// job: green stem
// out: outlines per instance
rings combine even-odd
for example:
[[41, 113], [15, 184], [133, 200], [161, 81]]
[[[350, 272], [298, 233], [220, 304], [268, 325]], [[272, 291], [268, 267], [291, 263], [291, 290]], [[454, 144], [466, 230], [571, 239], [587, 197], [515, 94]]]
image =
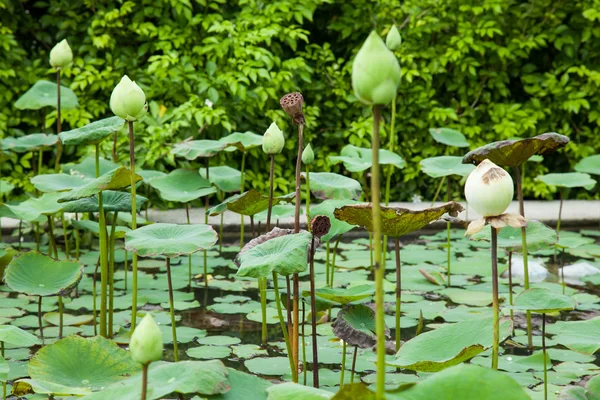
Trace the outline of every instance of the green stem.
[[301, 333], [302, 339], [302, 344], [303, 366], [303, 383], [306, 387], [307, 381], [307, 367], [306, 348], [305, 331], [306, 319], [305, 308], [306, 302], [302, 300], [302, 329]]
[[499, 310], [498, 287], [498, 277], [497, 254], [497, 230], [492, 226], [490, 226], [491, 232], [491, 246], [492, 268], [492, 285], [493, 297], [492, 301], [493, 311], [493, 336], [492, 359], [492, 369], [498, 369], [499, 343]]
[[38, 321], [40, 333], [40, 337], [42, 342], [42, 346], [46, 345], [45, 344], [43, 331], [42, 314], [42, 296], [38, 296]]
[[[4, 342], [2, 341], [0, 341], [0, 349], [1, 355], [4, 361], [5, 354], [4, 349]], [[7, 386], [7, 385], [6, 381], [3, 381], [3, 400], [6, 400]]]
[[[513, 304], [513, 293], [512, 272], [512, 251], [508, 251], [508, 268], [509, 290], [509, 302], [510, 306], [514, 305]], [[514, 313], [512, 309], [512, 307], [510, 310], [510, 317], [512, 322], [513, 330], [513, 335], [514, 333]]]
[[271, 229], [271, 218], [273, 203], [274, 179], [274, 162], [275, 162], [273, 153], [270, 155], [269, 182], [269, 200], [267, 212], [266, 227], [267, 234]]
[[258, 281], [259, 285], [260, 294], [261, 312], [262, 316], [261, 323], [261, 343], [266, 346], [267, 343], [268, 336], [267, 325], [267, 300], [266, 296], [267, 286], [267, 281], [266, 277], [260, 277]]
[[341, 341], [343, 342], [342, 357], [341, 365], [340, 378], [340, 382], [339, 387], [340, 385], [340, 390], [343, 388], [344, 382], [345, 369], [346, 357], [346, 353], [347, 345], [345, 341]]
[[306, 176], [305, 195], [306, 208], [307, 224], [310, 230], [311, 221], [310, 212], [310, 204], [311, 200], [310, 198], [311, 194], [310, 189], [310, 174], [309, 167], [307, 164], [305, 167]]
[[70, 258], [70, 249], [68, 236], [67, 231], [67, 224], [64, 216], [64, 212], [62, 212], [61, 215], [61, 219], [63, 231], [63, 235], [65, 244], [65, 248], [66, 258], [68, 261]]
[[142, 387], [141, 400], [146, 400], [147, 398], [147, 393], [148, 375], [148, 371], [149, 363], [147, 363], [142, 365]]
[[[206, 248], [203, 252], [203, 269], [204, 283], [205, 289], [208, 289], [208, 279], [207, 256], [207, 251]], [[204, 218], [204, 224], [208, 226], [208, 219], [209, 215], [207, 212], [209, 208], [210, 204], [210, 195], [205, 196], [205, 204], [204, 211], [205, 209]], [[209, 158], [206, 156], [205, 161], [206, 179], [209, 180]]]
[[312, 235], [311, 241], [310, 254], [310, 258], [309, 262], [310, 266], [310, 285], [311, 307], [312, 348], [313, 358], [312, 368], [313, 374], [313, 385], [315, 388], [319, 388], [319, 371], [317, 333], [317, 322], [316, 315], [317, 311], [316, 307], [315, 288], [315, 274], [314, 263], [315, 241], [315, 237]]
[[59, 295], [58, 298], [59, 318], [59, 327], [58, 338], [61, 339], [63, 335], [63, 303], [62, 296]]
[[281, 302], [281, 298], [279, 289], [278, 272], [272, 272], [273, 280], [274, 291], [276, 306], [282, 332], [285, 341], [287, 353], [290, 364], [290, 368], [292, 373], [292, 378], [294, 375], [293, 360], [292, 355], [289, 335], [288, 334], [288, 329], [284, 320], [283, 315]]
[[351, 373], [350, 384], [354, 383], [355, 368], [357, 356], [358, 346], [354, 346], [354, 350], [353, 357]]
[[[447, 221], [447, 245], [446, 243], [447, 249], [447, 286], [450, 287], [451, 285], [451, 228], [451, 223]], [[450, 202], [451, 200], [451, 179], [449, 175], [447, 178], [447, 201]]]
[[43, 164], [43, 150], [41, 147], [39, 151], [38, 161], [38, 165], [37, 174], [41, 174], [41, 172]]
[[[559, 189], [559, 198], [560, 196], [559, 209], [558, 218], [556, 226], [556, 233], [558, 237], [560, 233], [561, 223], [561, 219], [562, 215], [563, 205], [564, 194], [562, 189]], [[557, 259], [556, 246], [554, 248], [554, 261], [555, 265], [557, 263]]]
[[431, 207], [433, 207], [440, 193], [443, 186], [444, 180], [445, 182], [446, 177], [442, 177], [434, 195], [434, 197], [431, 204]]
[[[245, 166], [246, 152], [244, 151], [242, 156], [241, 167], [240, 189], [240, 194], [244, 192], [244, 174]], [[240, 250], [243, 248], [244, 244], [244, 216], [242, 213], [240, 216], [241, 223], [240, 230]]]
[[[60, 87], [61, 69], [57, 67], [56, 71], [57, 91], [57, 118], [56, 122], [57, 124], [56, 133], [57, 135], [62, 132], [61, 125], [61, 96]], [[55, 162], [55, 172], [58, 172], [60, 169], [60, 162], [62, 154], [63, 146], [60, 140], [57, 143], [57, 154]]]
[[[136, 193], [135, 170], [135, 144], [133, 122], [128, 120], [129, 145], [130, 149], [130, 181], [132, 201], [131, 214], [132, 221], [131, 222], [131, 229], [133, 230], [137, 229], [137, 220]], [[137, 308], [138, 271], [138, 260], [137, 253], [134, 252], [132, 256], [132, 304], [131, 331], [132, 334], [136, 328]]]
[[[75, 227], [73, 227], [73, 232], [75, 239], [75, 255], [76, 261], [79, 261], [80, 253], [80, 239], [79, 230]], [[75, 215], [77, 221], [77, 214], [78, 216], [77, 212]]]
[[108, 320], [108, 336], [111, 337], [113, 336], [113, 323], [114, 301], [114, 282], [115, 260], [115, 236], [118, 214], [116, 210], [112, 216], [112, 222], [110, 235], [109, 240], [109, 248], [110, 258], [108, 282], [109, 288]]
[[566, 285], [564, 277], [564, 249], [565, 248], [561, 249], [561, 265], [560, 270], [561, 270], [562, 294], [565, 295], [566, 287]]
[[329, 239], [326, 243], [326, 266], [325, 264], [326, 270], [326, 285], [331, 287], [330, 282], [330, 241]]
[[[108, 272], [108, 251], [107, 236], [105, 216], [103, 205], [103, 196], [101, 191], [98, 195], [98, 203], [99, 209], [98, 213], [99, 231], [100, 253], [101, 289], [100, 316], [100, 335], [107, 338], [107, 306]], [[99, 177], [99, 144], [96, 144], [96, 176]]]
[[396, 270], [396, 304], [395, 327], [396, 351], [400, 350], [401, 336], [401, 268], [400, 249], [399, 238], [395, 236], [395, 248]]
[[170, 313], [172, 334], [173, 338], [174, 356], [174, 361], [177, 362], [179, 361], [178, 348], [177, 336], [176, 331], [176, 326], [174, 304], [173, 291], [171, 274], [170, 259], [168, 256], [166, 259], [167, 277], [168, 281], [169, 301]]
[[[395, 130], [396, 106], [396, 97], [395, 95], [392, 104], [391, 116], [390, 123], [389, 142], [388, 149], [390, 152], [394, 152]], [[393, 165], [389, 165], [386, 169], [386, 176], [385, 199], [385, 205], [389, 207], [389, 203], [391, 192], [391, 179], [393, 171]], [[384, 235], [383, 240], [383, 249], [384, 253], [382, 257], [383, 266], [384, 270], [387, 261], [388, 239], [388, 235]]]
[[50, 244], [48, 253], [50, 257], [51, 256], [53, 252], [55, 260], [58, 260], [58, 252], [56, 242], [54, 235], [53, 217], [50, 215], [47, 216], [48, 228], [49, 244]]
[[[219, 237], [219, 252], [220, 256], [222, 254], [223, 236], [224, 215], [224, 213], [220, 213]], [[220, 191], [218, 191], [218, 195], [219, 203], [223, 201], [225, 196], [224, 192]]]
[[129, 251], [125, 250], [124, 269], [124, 290], [127, 291], [128, 287], [128, 252]]
[[336, 240], [333, 251], [332, 255], [331, 270], [331, 274], [329, 282], [331, 287], [334, 287], [334, 278], [336, 262], [336, 257], [338, 248], [342, 235], [340, 234]]
[[[192, 254], [188, 255], [188, 292], [192, 291], [191, 290], [192, 278]], [[187, 224], [189, 225], [191, 224], [190, 217], [189, 208], [189, 204], [187, 201], [185, 204], [185, 208]]]
[[93, 306], [92, 310], [93, 314], [93, 318], [94, 336], [98, 335], [97, 322], [97, 285], [96, 287], [98, 269], [100, 264], [100, 260], [101, 256], [99, 254], [95, 267], [93, 277], [92, 296]]
[[547, 355], [545, 335], [546, 329], [545, 330], [546, 322], [546, 314], [542, 312], [542, 340], [543, 358], [544, 370], [543, 368], [544, 378], [544, 399], [547, 400], [548, 398], [548, 389], [547, 384], [548, 380], [547, 373]]

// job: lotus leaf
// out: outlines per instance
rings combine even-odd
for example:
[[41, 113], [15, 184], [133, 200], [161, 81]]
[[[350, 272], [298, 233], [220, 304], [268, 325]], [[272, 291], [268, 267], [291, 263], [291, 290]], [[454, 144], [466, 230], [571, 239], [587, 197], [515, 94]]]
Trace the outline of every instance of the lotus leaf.
[[214, 245], [219, 237], [211, 226], [203, 224], [182, 225], [163, 223], [155, 223], [157, 224], [148, 225], [127, 233], [125, 237], [125, 246], [126, 250], [136, 252], [139, 256], [148, 257], [162, 255], [168, 257], [173, 257], [181, 255], [188, 255], [199, 251], [208, 249]]
[[45, 174], [32, 177], [30, 181], [38, 191], [43, 192], [58, 192], [67, 191], [84, 185], [89, 181], [80, 176], [67, 174]]
[[593, 175], [600, 175], [600, 154], [588, 156], [578, 162], [574, 167], [575, 171], [583, 173], [587, 173]]
[[158, 190], [160, 195], [164, 200], [178, 202], [186, 203], [196, 199], [216, 192], [215, 188], [211, 186], [210, 182], [199, 175], [197, 171], [181, 169], [177, 169], [166, 175], [155, 177], [148, 181], [149, 185]]
[[[57, 95], [57, 84], [54, 82], [43, 80], [39, 80], [14, 103], [15, 108], [22, 110], [37, 110], [46, 107], [56, 107], [58, 102]], [[69, 88], [62, 86], [60, 87], [61, 109], [64, 110], [72, 109], [78, 107], [78, 99], [74, 92]]]
[[192, 141], [185, 141], [174, 146], [171, 153], [177, 156], [186, 158], [188, 160], [194, 160], [201, 157], [212, 157], [225, 148], [227, 144], [223, 142], [212, 140], [196, 140]]
[[[130, 170], [124, 167], [119, 167], [97, 178], [90, 181], [84, 185], [70, 191], [61, 196], [58, 200], [60, 203], [64, 202], [82, 199], [83, 198], [90, 197], [106, 190], [117, 190], [129, 187], [131, 182]], [[136, 174], [134, 177], [135, 182], [141, 181], [142, 177]]]
[[[354, 179], [346, 177], [342, 175], [333, 173], [310, 173], [310, 185], [311, 193], [317, 198], [322, 200], [329, 199], [336, 199], [340, 200], [345, 199], [352, 199], [356, 200], [361, 196], [362, 188], [359, 182]], [[302, 176], [305, 180], [305, 175], [303, 172]]]
[[[227, 166], [209, 167], [209, 181], [220, 190], [227, 193], [240, 191], [241, 175], [241, 171]], [[202, 177], [206, 179], [206, 168], [200, 168], [199, 172]]]
[[460, 132], [456, 130], [448, 128], [432, 128], [428, 130], [430, 134], [435, 141], [449, 146], [458, 147], [469, 147], [469, 143], [464, 135]]
[[592, 179], [590, 175], [586, 173], [576, 172], [569, 173], [552, 173], [544, 175], [538, 176], [536, 179], [545, 183], [550, 186], [564, 187], [566, 188], [583, 187], [588, 190], [590, 190], [596, 185], [596, 181]]
[[53, 134], [35, 133], [24, 136], [14, 138], [12, 137], [8, 137], [1, 140], [0, 145], [3, 150], [11, 150], [18, 153], [36, 151], [44, 148], [45, 147], [50, 147], [54, 145], [58, 142], [58, 136]]
[[103, 140], [115, 132], [121, 130], [125, 123], [125, 121], [119, 117], [115, 116], [96, 121], [79, 128], [59, 133], [60, 140], [66, 145], [87, 145], [100, 143]]
[[517, 310], [525, 310], [540, 313], [548, 313], [575, 309], [577, 302], [571, 297], [557, 293], [545, 288], [531, 288], [520, 293], [514, 300], [513, 305], [511, 308]]
[[464, 177], [468, 176], [475, 167], [470, 164], [462, 164], [462, 158], [455, 156], [440, 156], [438, 157], [432, 157], [421, 160], [420, 163], [423, 172], [434, 178], [444, 177], [454, 175], [458, 175]]
[[[362, 148], [351, 145], [347, 145], [342, 148], [339, 156], [330, 156], [329, 159], [334, 163], [343, 162], [345, 168], [351, 172], [362, 172], [372, 167], [372, 150], [369, 148]], [[392, 165], [399, 169], [404, 168], [405, 163], [401, 156], [388, 150], [380, 149], [379, 152], [379, 161], [380, 165]]]

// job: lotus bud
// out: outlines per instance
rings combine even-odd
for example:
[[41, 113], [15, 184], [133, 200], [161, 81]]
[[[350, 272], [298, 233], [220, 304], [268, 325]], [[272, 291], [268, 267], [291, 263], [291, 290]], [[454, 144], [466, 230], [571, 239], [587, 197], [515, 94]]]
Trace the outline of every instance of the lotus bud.
[[152, 315], [148, 313], [138, 325], [131, 336], [130, 345], [130, 351], [133, 359], [143, 365], [145, 365], [153, 361], [157, 361], [162, 358], [163, 348], [163, 342], [162, 333], [160, 329], [153, 319]]
[[308, 144], [306, 148], [303, 150], [302, 155], [302, 160], [303, 164], [308, 165], [310, 165], [314, 160], [315, 156], [310, 144]]
[[361, 101], [367, 104], [374, 105], [385, 105], [390, 103], [395, 97], [401, 78], [401, 70], [396, 56], [390, 51], [377, 33], [374, 30], [369, 36], [355, 57], [352, 68], [352, 84], [356, 97]]
[[504, 213], [513, 199], [514, 191], [513, 181], [510, 175], [502, 168], [490, 161], [486, 159], [479, 164], [470, 174], [467, 179], [465, 185], [465, 197], [470, 206], [478, 213], [484, 217], [497, 216]]
[[295, 124], [300, 125], [300, 124], [305, 125], [305, 118], [302, 110], [303, 102], [303, 98], [302, 94], [298, 92], [289, 93], [284, 96], [280, 99], [280, 105], [284, 110], [292, 119]]
[[272, 155], [281, 153], [285, 142], [284, 135], [275, 122], [273, 122], [266, 131], [263, 137], [263, 141], [262, 145], [263, 151], [267, 154]]
[[401, 36], [396, 26], [397, 25], [392, 25], [392, 26], [388, 33], [386, 37], [386, 44], [388, 48], [392, 51], [394, 51], [398, 49], [401, 45], [402, 39], [401, 41]]
[[135, 121], [142, 117], [147, 111], [148, 107], [145, 95], [142, 89], [126, 75], [125, 75], [114, 89], [110, 98], [110, 107], [115, 115], [129, 121]]
[[64, 39], [53, 47], [50, 52], [50, 65], [55, 68], [59, 69], [65, 67], [71, 63], [73, 59], [73, 54], [71, 49], [66, 39]]
[[331, 227], [331, 223], [329, 217], [322, 215], [314, 217], [311, 221], [311, 231], [314, 236], [318, 238], [322, 237], [328, 233]]

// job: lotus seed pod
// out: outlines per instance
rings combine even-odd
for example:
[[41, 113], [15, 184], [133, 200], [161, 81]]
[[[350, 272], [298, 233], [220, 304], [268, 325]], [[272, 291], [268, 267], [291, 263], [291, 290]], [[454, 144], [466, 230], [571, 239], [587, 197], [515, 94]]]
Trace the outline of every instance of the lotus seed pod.
[[470, 174], [467, 179], [465, 185], [465, 197], [470, 206], [483, 217], [497, 216], [504, 213], [513, 199], [514, 193], [513, 181], [510, 175], [502, 168], [490, 161], [486, 159], [479, 164]]
[[273, 122], [266, 131], [263, 136], [263, 140], [262, 147], [265, 153], [270, 155], [277, 154], [281, 153], [285, 143], [284, 135], [275, 122]]
[[314, 160], [315, 156], [310, 144], [308, 144], [306, 148], [303, 150], [302, 155], [302, 160], [303, 164], [308, 165], [312, 164]]
[[390, 51], [377, 33], [373, 31], [366, 40], [354, 59], [352, 70], [352, 84], [356, 97], [363, 102], [370, 105], [385, 105], [390, 103], [395, 97], [401, 78], [401, 70], [397, 59], [394, 54]]
[[300, 124], [305, 125], [305, 118], [302, 110], [303, 102], [303, 98], [302, 93], [297, 92], [287, 94], [280, 99], [280, 105], [284, 110], [292, 119], [295, 124]]
[[73, 54], [71, 49], [66, 39], [64, 39], [53, 47], [50, 52], [50, 65], [55, 68], [59, 69], [65, 67], [71, 63], [73, 59]]
[[328, 217], [323, 215], [319, 215], [312, 218], [311, 223], [311, 231], [314, 236], [320, 238], [327, 234], [331, 227], [331, 223]]
[[142, 89], [126, 75], [125, 75], [114, 89], [110, 98], [110, 107], [115, 115], [129, 121], [135, 121], [142, 117], [147, 111], [148, 106], [146, 102], [146, 98]]
[[401, 41], [401, 36], [396, 26], [397, 25], [392, 25], [386, 37], [386, 44], [389, 49], [393, 51], [397, 50], [401, 45], [402, 39]]
[[145, 316], [135, 329], [131, 337], [130, 344], [130, 351], [133, 359], [143, 365], [147, 364], [153, 361], [157, 361], [162, 358], [163, 348], [163, 342], [162, 333], [160, 329], [153, 319], [152, 315], [148, 313]]

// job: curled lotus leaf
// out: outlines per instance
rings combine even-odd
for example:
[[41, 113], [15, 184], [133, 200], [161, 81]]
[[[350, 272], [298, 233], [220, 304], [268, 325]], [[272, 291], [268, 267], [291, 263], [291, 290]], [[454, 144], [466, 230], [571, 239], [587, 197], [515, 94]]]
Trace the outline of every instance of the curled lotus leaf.
[[227, 136], [220, 138], [218, 142], [225, 144], [226, 148], [225, 151], [234, 151], [237, 149], [244, 152], [250, 149], [255, 147], [262, 146], [263, 136], [249, 131], [245, 132], [234, 132]]
[[[108, 190], [102, 192], [103, 202], [103, 208], [105, 212], [131, 212], [131, 201], [132, 197], [130, 193]], [[91, 212], [99, 212], [98, 199], [98, 195], [93, 195], [93, 196], [67, 202], [61, 203], [63, 211], [72, 213]], [[136, 195], [136, 209], [139, 212], [148, 199], [140, 195]]]
[[61, 195], [60, 193], [44, 193], [41, 197], [28, 199], [18, 204], [13, 205], [11, 204], [4, 204], [18, 219], [29, 221], [35, 221], [42, 216], [48, 216], [61, 211], [63, 207], [58, 201]]
[[[237, 194], [225, 199], [222, 203], [207, 210], [207, 213], [211, 216], [219, 215], [226, 210], [229, 210], [242, 215], [252, 216], [267, 209], [269, 205], [269, 198], [254, 190], [250, 190], [241, 194]], [[278, 196], [273, 198], [273, 205], [276, 205], [282, 202], [291, 202], [295, 200], [295, 193], [291, 193], [283, 196]]]
[[194, 160], [198, 158], [212, 157], [227, 147], [227, 144], [216, 140], [193, 140], [191, 141], [185, 141], [175, 145], [170, 152], [176, 156], [183, 157], [188, 160]]
[[148, 257], [162, 255], [168, 257], [173, 257], [181, 255], [188, 255], [203, 250], [209, 249], [216, 243], [218, 236], [216, 232], [210, 225], [200, 224], [181, 225], [165, 223], [156, 223], [136, 229], [125, 234], [125, 249], [136, 253], [141, 256]]
[[517, 140], [506, 140], [494, 142], [483, 146], [471, 151], [464, 156], [462, 162], [466, 164], [478, 164], [483, 160], [488, 159], [494, 163], [506, 167], [514, 167], [519, 166], [525, 162], [533, 155], [543, 155], [551, 153], [564, 146], [571, 140], [566, 136], [555, 133], [545, 133], [534, 137]]
[[60, 140], [66, 145], [80, 145], [97, 144], [112, 134], [122, 129], [126, 121], [116, 116], [96, 121], [79, 128], [59, 133]]
[[[59, 203], [76, 200], [92, 196], [106, 190], [119, 190], [129, 187], [131, 183], [130, 170], [124, 167], [119, 167], [107, 173], [106, 173], [95, 179], [91, 180], [84, 185], [80, 186], [65, 193], [58, 199]], [[143, 179], [141, 176], [135, 174], [134, 179], [135, 183]]]
[[[377, 340], [376, 333], [375, 311], [371, 308], [362, 304], [345, 306], [338, 314], [336, 319], [332, 325], [333, 331], [336, 336], [352, 346], [357, 346], [361, 348], [370, 348], [376, 345]], [[389, 336], [389, 330], [386, 326], [386, 336]]]
[[[428, 208], [421, 210], [410, 210], [405, 208], [389, 207], [381, 207], [382, 233], [387, 236], [396, 237], [418, 230], [439, 219], [446, 213], [455, 216], [464, 209], [459, 203], [451, 201], [440, 206]], [[335, 217], [350, 224], [361, 226], [372, 232], [372, 204], [367, 204], [351, 205], [343, 206], [335, 210]]]

